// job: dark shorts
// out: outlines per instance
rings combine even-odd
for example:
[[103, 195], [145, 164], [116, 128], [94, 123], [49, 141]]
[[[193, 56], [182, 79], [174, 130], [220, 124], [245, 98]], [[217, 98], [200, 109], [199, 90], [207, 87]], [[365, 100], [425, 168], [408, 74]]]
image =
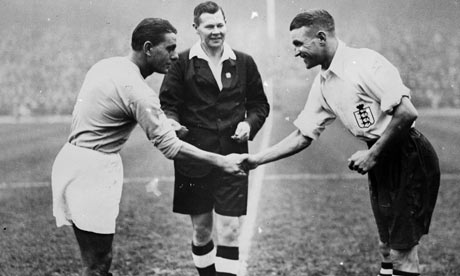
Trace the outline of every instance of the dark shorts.
[[175, 184], [173, 204], [173, 211], [177, 213], [188, 214], [193, 214], [195, 215], [210, 212], [214, 209], [217, 214], [236, 217], [246, 215], [247, 209], [248, 187], [248, 176], [235, 176], [223, 173], [217, 169], [213, 169], [210, 173], [202, 177], [193, 177], [185, 176], [175, 169]]
[[402, 250], [409, 249], [418, 244], [421, 236], [428, 233], [432, 215], [436, 202], [440, 181], [440, 173], [438, 157], [429, 141], [416, 129], [411, 129], [408, 136], [397, 144], [391, 149], [382, 154], [377, 164], [369, 173], [369, 183], [371, 203], [381, 241], [389, 244], [391, 249]]

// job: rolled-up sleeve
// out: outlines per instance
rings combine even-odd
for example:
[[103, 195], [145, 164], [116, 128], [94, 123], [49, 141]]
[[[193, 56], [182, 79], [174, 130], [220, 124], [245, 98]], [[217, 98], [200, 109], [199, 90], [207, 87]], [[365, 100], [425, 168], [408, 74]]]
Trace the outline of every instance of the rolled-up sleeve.
[[329, 109], [326, 102], [321, 94], [320, 87], [319, 78], [317, 77], [313, 83], [311, 90], [304, 108], [293, 123], [299, 130], [303, 135], [309, 137], [314, 140], [317, 140], [321, 134], [325, 129], [327, 125], [331, 124], [336, 118], [335, 114]]
[[380, 100], [381, 110], [387, 114], [391, 114], [396, 106], [400, 104], [402, 97], [406, 96], [410, 98], [410, 90], [404, 85], [399, 72], [397, 68], [389, 62], [389, 61], [379, 54], [375, 53], [368, 63], [369, 68], [363, 68], [360, 79], [361, 85], [366, 91], [368, 93]]
[[177, 138], [175, 132], [172, 128], [160, 106], [159, 100], [154, 94], [150, 97], [136, 100], [129, 105], [138, 123], [144, 131], [149, 139], [153, 144], [156, 147], [163, 153], [166, 158], [173, 159], [182, 147], [183, 142]]

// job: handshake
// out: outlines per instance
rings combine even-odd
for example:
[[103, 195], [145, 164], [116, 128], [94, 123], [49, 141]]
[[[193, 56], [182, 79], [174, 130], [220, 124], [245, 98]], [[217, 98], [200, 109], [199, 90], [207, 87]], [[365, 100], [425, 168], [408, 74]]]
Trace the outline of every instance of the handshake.
[[259, 163], [254, 155], [246, 154], [239, 154], [233, 153], [225, 156], [222, 156], [221, 161], [218, 162], [217, 166], [225, 172], [230, 174], [237, 175], [247, 175], [248, 171], [258, 167]]
[[[230, 174], [237, 175], [247, 175], [248, 171], [256, 168], [259, 164], [254, 155], [244, 154], [239, 154], [234, 153], [224, 156], [220, 155], [217, 159], [214, 164], [223, 171]], [[249, 123], [242, 121], [237, 126], [235, 132], [231, 137], [231, 139], [238, 143], [243, 143], [248, 141], [250, 134], [251, 129]], [[174, 119], [168, 118], [168, 121], [175, 132], [178, 138], [182, 139], [190, 133], [188, 128], [182, 125]]]

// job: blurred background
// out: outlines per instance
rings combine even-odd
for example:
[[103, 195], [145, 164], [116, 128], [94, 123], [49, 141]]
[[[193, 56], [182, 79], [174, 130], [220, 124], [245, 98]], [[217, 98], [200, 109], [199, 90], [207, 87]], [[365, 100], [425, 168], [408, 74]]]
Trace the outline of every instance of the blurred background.
[[[69, 131], [69, 117], [86, 72], [97, 61], [104, 58], [129, 54], [132, 29], [145, 17], [160, 17], [168, 19], [178, 30], [178, 50], [184, 50], [197, 41], [198, 37], [192, 27], [193, 9], [201, 0], [0, 0], [0, 249], [0, 271], [0, 275], [13, 276], [33, 275], [58, 276], [75, 276], [81, 267], [79, 252], [70, 227], [56, 228], [52, 212], [50, 181], [51, 166]], [[228, 25], [227, 42], [235, 48], [253, 55], [269, 91], [273, 93], [271, 119], [274, 131], [262, 131], [249, 149], [258, 151], [267, 137], [271, 145], [295, 129], [290, 122], [303, 107], [312, 81], [319, 68], [307, 71], [302, 60], [295, 58], [289, 35], [289, 23], [296, 14], [309, 8], [325, 8], [335, 17], [338, 36], [349, 45], [377, 50], [398, 67], [405, 83], [412, 91], [413, 102], [421, 113], [416, 126], [429, 137], [439, 155], [442, 172], [442, 183], [429, 237], [424, 237], [420, 247], [420, 259], [423, 276], [458, 276], [460, 269], [459, 207], [460, 112], [460, 0], [215, 0], [225, 9]], [[267, 166], [263, 179], [263, 189], [258, 200], [250, 200], [251, 210], [261, 210], [254, 218], [254, 236], [246, 248], [251, 248], [247, 258], [249, 275], [285, 275], [336, 276], [375, 275], [378, 270], [377, 236], [369, 204], [366, 176], [350, 173], [346, 165], [347, 157], [366, 146], [357, 141], [338, 124], [334, 124], [309, 150]], [[191, 230], [187, 216], [172, 215], [173, 172], [171, 163], [153, 148], [138, 127], [122, 152], [125, 169], [125, 183], [114, 248], [113, 273], [124, 276], [139, 275], [196, 276], [189, 253]], [[164, 76], [155, 74], [146, 81], [157, 91]], [[156, 182], [163, 195], [154, 195], [146, 189], [151, 181]]]
[[[306, 71], [302, 61], [294, 58], [289, 36], [289, 23], [297, 13], [307, 9], [319, 7], [327, 9], [335, 17], [338, 36], [350, 46], [371, 48], [380, 52], [398, 67], [405, 83], [412, 89], [414, 105], [419, 108], [460, 108], [460, 33], [458, 29], [460, 21], [460, 0], [388, 0], [384, 1], [372, 0], [311, 1], [285, 0], [273, 1], [272, 13], [267, 13], [267, 0], [221, 0], [217, 2], [224, 8], [228, 23], [227, 43], [254, 56], [264, 79], [273, 79], [273, 108], [289, 115], [297, 114], [303, 106], [312, 80], [318, 69]], [[178, 0], [139, 0], [133, 1], [111, 0], [59, 0], [0, 0], [0, 115], [16, 118], [32, 116], [71, 115], [73, 104], [85, 74], [91, 65], [103, 58], [118, 55], [125, 55], [129, 52], [131, 33], [136, 24], [145, 17], [160, 17], [168, 19], [178, 30], [178, 48], [183, 50], [191, 46], [198, 38], [192, 27], [193, 9], [200, 1]], [[163, 76], [155, 75], [148, 80], [157, 90]]]

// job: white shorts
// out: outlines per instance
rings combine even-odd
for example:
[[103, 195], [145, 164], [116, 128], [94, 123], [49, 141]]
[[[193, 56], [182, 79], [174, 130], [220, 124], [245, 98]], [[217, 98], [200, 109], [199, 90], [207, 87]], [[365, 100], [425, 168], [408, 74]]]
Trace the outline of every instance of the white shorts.
[[105, 234], [111, 234], [115, 233], [116, 218], [119, 212], [119, 205], [122, 193], [123, 175], [123, 168], [121, 158], [119, 154], [107, 154], [92, 150], [75, 146], [68, 143], [67, 142], [58, 154], [53, 165], [52, 172], [53, 215], [55, 216], [57, 226], [68, 225], [74, 224], [80, 229], [91, 232]]

